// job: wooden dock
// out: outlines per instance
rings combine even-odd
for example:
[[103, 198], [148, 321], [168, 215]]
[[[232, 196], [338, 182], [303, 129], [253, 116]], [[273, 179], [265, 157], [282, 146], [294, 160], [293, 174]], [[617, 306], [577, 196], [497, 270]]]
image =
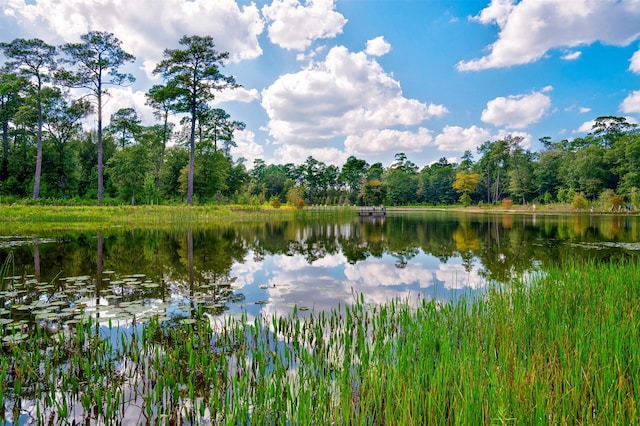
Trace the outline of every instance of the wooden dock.
[[359, 217], [375, 217], [382, 218], [386, 217], [386, 208], [382, 207], [366, 207], [364, 208], [359, 208], [358, 213]]

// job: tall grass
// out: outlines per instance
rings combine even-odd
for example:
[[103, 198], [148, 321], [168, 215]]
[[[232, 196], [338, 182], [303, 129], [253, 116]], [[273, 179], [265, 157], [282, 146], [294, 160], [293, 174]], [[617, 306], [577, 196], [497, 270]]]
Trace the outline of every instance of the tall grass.
[[53, 421], [73, 412], [78, 421], [103, 421], [127, 418], [139, 423], [290, 424], [639, 424], [640, 378], [640, 265], [586, 263], [551, 270], [510, 285], [493, 288], [481, 298], [445, 305], [425, 300], [417, 307], [396, 301], [383, 306], [367, 306], [362, 299], [329, 312], [296, 312], [290, 317], [213, 320], [201, 311], [178, 327], [153, 321], [130, 333], [104, 324], [98, 336], [91, 318], [70, 333], [47, 333], [38, 328], [30, 339], [6, 346], [0, 355], [1, 371], [8, 372], [0, 385], [7, 417], [20, 410], [20, 399], [36, 401], [38, 421]]

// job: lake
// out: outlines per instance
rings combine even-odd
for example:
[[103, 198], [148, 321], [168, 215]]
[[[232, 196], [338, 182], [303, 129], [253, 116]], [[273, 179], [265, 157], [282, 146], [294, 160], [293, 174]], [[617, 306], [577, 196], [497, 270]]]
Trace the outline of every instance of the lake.
[[326, 311], [362, 297], [366, 304], [379, 304], [395, 299], [413, 302], [425, 298], [444, 303], [479, 294], [491, 283], [505, 283], [551, 265], [569, 265], [576, 259], [585, 258], [606, 261], [612, 258], [637, 257], [640, 253], [639, 217], [627, 215], [571, 215], [491, 214], [442, 211], [389, 212], [385, 219], [357, 218], [298, 220], [172, 230], [117, 229], [98, 232], [0, 236], [0, 261], [11, 253], [12, 261], [0, 289], [0, 325], [29, 329], [36, 323], [56, 329], [88, 316], [120, 325], [128, 325], [152, 316], [171, 322], [187, 321], [196, 309], [205, 309], [212, 317], [245, 315], [249, 318], [290, 314], [295, 307], [300, 313]]

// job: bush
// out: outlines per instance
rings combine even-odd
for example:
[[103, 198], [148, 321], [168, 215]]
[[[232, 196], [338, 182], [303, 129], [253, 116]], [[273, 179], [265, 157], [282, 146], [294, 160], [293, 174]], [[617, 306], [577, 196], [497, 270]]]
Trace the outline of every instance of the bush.
[[574, 196], [572, 203], [572, 207], [578, 209], [582, 209], [586, 208], [588, 203], [586, 199], [580, 194], [578, 194]]
[[614, 195], [610, 200], [610, 208], [613, 210], [619, 209], [625, 206], [625, 204], [624, 200], [621, 196], [617, 195]]
[[270, 200], [270, 204], [273, 208], [277, 209], [281, 207], [281, 202], [278, 196], [272, 196]]
[[513, 201], [511, 199], [507, 198], [506, 198], [502, 200], [501, 204], [503, 209], [511, 209], [513, 205]]
[[465, 193], [460, 197], [459, 201], [466, 207], [470, 205], [471, 205], [472, 201], [470, 196], [466, 193]]

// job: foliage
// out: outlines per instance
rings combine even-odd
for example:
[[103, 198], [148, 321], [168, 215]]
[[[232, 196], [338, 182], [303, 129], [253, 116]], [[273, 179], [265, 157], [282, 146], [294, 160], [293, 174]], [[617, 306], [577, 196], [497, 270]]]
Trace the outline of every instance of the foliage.
[[276, 209], [280, 208], [281, 206], [281, 202], [279, 198], [275, 196], [272, 196], [269, 202], [272, 207]]
[[195, 152], [196, 126], [199, 112], [204, 110], [208, 102], [214, 99], [214, 92], [229, 88], [239, 87], [232, 76], [226, 76], [220, 72], [220, 67], [224, 65], [229, 56], [229, 52], [218, 52], [215, 48], [215, 44], [211, 36], [183, 36], [179, 42], [183, 49], [166, 49], [163, 54], [164, 59], [157, 64], [153, 74], [160, 74], [171, 88], [166, 99], [173, 101], [171, 108], [177, 112], [188, 113], [190, 121], [189, 147], [190, 151], [187, 181], [187, 202], [190, 206], [193, 202], [195, 171]]
[[288, 190], [286, 195], [287, 203], [291, 206], [293, 206], [298, 209], [302, 209], [304, 206], [303, 190], [299, 187], [293, 187]]
[[[596, 117], [590, 134], [570, 140], [555, 141], [546, 135], [539, 139], [543, 149], [536, 153], [526, 149], [522, 136], [510, 135], [483, 143], [476, 149], [476, 162], [471, 151], [465, 151], [457, 165], [444, 158], [420, 168], [403, 151], [396, 154], [392, 164], [373, 163], [351, 155], [343, 164], [327, 164], [310, 155], [302, 164], [267, 164], [263, 159], [255, 159], [252, 168], [245, 167], [243, 158], [233, 159], [234, 134], [246, 127], [227, 112], [210, 104], [220, 90], [239, 87], [234, 78], [221, 72], [230, 54], [217, 51], [212, 37], [182, 36], [179, 49], [166, 49], [154, 72], [163, 78], [163, 83], [153, 86], [146, 95], [157, 122], [146, 126], [133, 106], [124, 106], [113, 114], [103, 132], [103, 105], [110, 86], [128, 84], [136, 78], [119, 70], [136, 58], [122, 49], [122, 42], [109, 32], [90, 31], [78, 41], [53, 47], [38, 39], [0, 43], [5, 60], [0, 68], [0, 118], [2, 145], [0, 152], [0, 194], [21, 198], [29, 196], [68, 200], [110, 197], [125, 203], [172, 203], [179, 200], [192, 204], [194, 195], [201, 203], [237, 201], [257, 205], [276, 197], [286, 203], [290, 189], [297, 188], [304, 204], [410, 205], [501, 204], [504, 198], [523, 205], [533, 201], [539, 203], [572, 203], [578, 193], [599, 208], [605, 210], [611, 193], [617, 194], [616, 205], [640, 205], [640, 130], [625, 118], [611, 115]], [[97, 128], [89, 131], [82, 128], [89, 113], [97, 113]], [[134, 150], [142, 160], [139, 170], [125, 166]], [[180, 126], [174, 129], [170, 115], [179, 115]]]
[[88, 90], [96, 102], [97, 118], [97, 198], [100, 202], [104, 195], [104, 176], [103, 169], [105, 161], [103, 154], [103, 118], [102, 114], [104, 102], [103, 98], [107, 92], [106, 87], [110, 85], [120, 86], [135, 81], [134, 75], [118, 72], [119, 68], [128, 62], [133, 62], [135, 57], [121, 48], [122, 43], [113, 33], [97, 31], [91, 31], [81, 36], [81, 43], [68, 43], [62, 46], [61, 50], [68, 56], [62, 61], [73, 69], [59, 69], [55, 76], [63, 85], [73, 88]]
[[578, 209], [584, 209], [587, 207], [588, 203], [584, 196], [581, 194], [577, 194], [573, 197], [572, 206], [573, 208]]

